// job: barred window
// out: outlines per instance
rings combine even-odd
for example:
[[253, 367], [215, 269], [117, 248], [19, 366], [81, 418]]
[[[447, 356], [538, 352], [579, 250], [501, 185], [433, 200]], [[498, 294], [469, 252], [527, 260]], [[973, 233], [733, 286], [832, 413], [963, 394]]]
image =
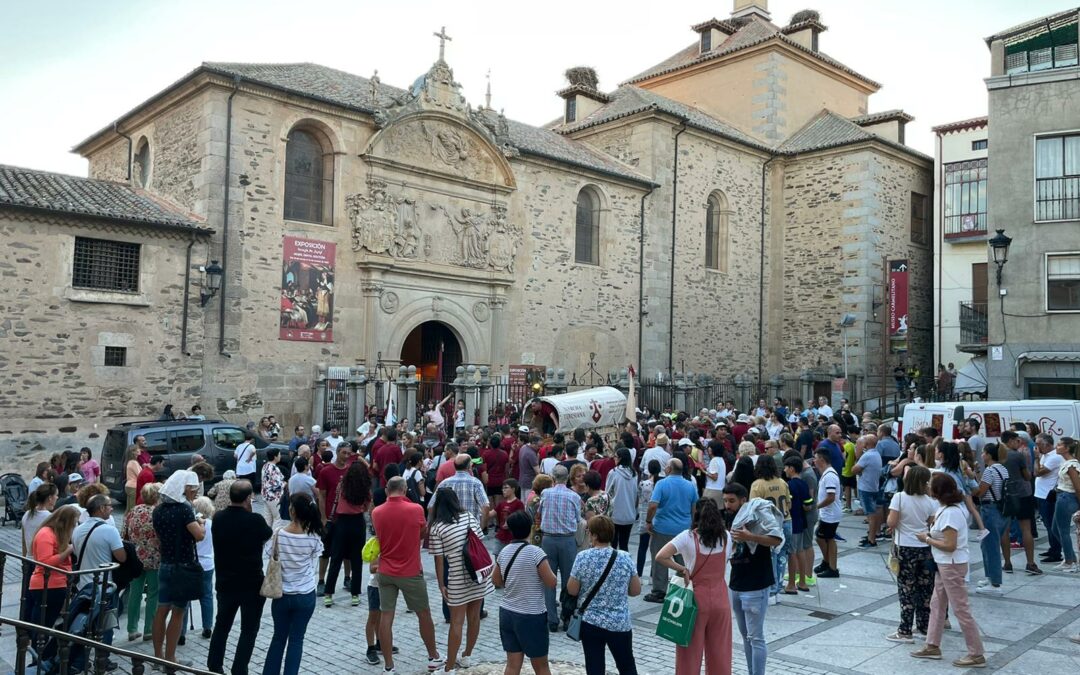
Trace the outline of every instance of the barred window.
[[135, 293], [139, 290], [140, 244], [76, 237], [73, 267], [73, 287], [78, 288]]
[[126, 357], [127, 347], [122, 347], [106, 346], [104, 352], [104, 366], [122, 367], [126, 366]]

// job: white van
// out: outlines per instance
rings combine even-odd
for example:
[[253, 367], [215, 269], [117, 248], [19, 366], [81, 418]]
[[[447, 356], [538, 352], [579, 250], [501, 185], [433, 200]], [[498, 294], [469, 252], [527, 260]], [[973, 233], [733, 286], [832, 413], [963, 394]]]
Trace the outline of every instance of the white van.
[[1080, 401], [1059, 399], [1034, 400], [992, 401], [967, 401], [920, 403], [910, 403], [905, 406], [900, 429], [895, 430], [898, 438], [928, 426], [937, 429], [947, 441], [960, 438], [956, 424], [957, 420], [976, 419], [981, 423], [981, 435], [990, 440], [995, 440], [1000, 437], [1001, 432], [1012, 428], [1012, 424], [1018, 422], [1034, 422], [1042, 432], [1049, 433], [1056, 439], [1065, 436], [1080, 438]]

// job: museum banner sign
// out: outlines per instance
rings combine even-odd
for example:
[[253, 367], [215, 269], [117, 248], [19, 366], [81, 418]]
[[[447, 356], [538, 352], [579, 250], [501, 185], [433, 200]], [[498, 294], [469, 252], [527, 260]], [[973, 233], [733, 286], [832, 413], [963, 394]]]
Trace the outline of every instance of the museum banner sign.
[[908, 348], [908, 338], [909, 302], [908, 263], [906, 259], [889, 261], [888, 289], [889, 299], [889, 334], [892, 353], [906, 352]]
[[333, 321], [335, 258], [336, 247], [334, 243], [288, 236], [284, 237], [281, 291], [279, 340], [333, 342]]

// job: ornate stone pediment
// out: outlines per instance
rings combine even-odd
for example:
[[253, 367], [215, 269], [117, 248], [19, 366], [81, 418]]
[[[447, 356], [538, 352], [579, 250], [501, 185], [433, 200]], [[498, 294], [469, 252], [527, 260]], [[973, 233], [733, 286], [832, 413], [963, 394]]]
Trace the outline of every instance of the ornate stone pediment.
[[512, 274], [516, 255], [522, 243], [522, 228], [509, 219], [506, 205], [497, 202], [482, 204], [470, 199], [417, 191], [408, 195], [404, 186], [395, 191], [385, 180], [373, 177], [368, 180], [368, 192], [346, 195], [346, 209], [352, 228], [353, 250], [401, 260], [439, 264], [508, 274]]

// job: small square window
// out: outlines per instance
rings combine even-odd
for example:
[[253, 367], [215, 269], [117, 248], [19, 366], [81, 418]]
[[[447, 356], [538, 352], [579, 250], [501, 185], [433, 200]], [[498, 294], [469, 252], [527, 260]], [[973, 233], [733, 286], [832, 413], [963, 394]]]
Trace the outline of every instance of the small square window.
[[114, 347], [106, 346], [104, 356], [104, 365], [107, 366], [122, 367], [126, 366], [126, 359], [127, 347]]
[[988, 139], [972, 140], [971, 147], [973, 151], [984, 150], [988, 148]]

